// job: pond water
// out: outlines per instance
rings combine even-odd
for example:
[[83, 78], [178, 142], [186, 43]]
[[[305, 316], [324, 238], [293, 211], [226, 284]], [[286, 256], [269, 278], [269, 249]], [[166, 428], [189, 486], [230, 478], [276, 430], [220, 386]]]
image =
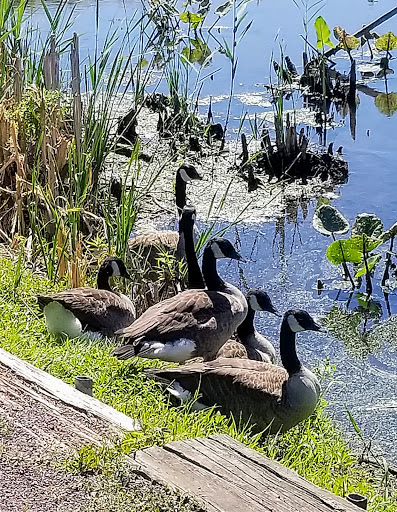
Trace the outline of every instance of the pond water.
[[[374, 287], [375, 299], [381, 303], [382, 311], [373, 325], [370, 321], [366, 327], [375, 327], [373, 334], [364, 340], [346, 325], [346, 333], [337, 335], [305, 333], [298, 339], [298, 350], [304, 362], [311, 368], [327, 358], [336, 366], [333, 384], [326, 394], [330, 409], [345, 431], [351, 430], [345, 407], [350, 410], [366, 438], [376, 440], [390, 459], [397, 462], [397, 331], [396, 322], [390, 319], [380, 287]], [[346, 308], [358, 310], [359, 305], [355, 296], [347, 305], [348, 294], [333, 292], [317, 294], [317, 279], [326, 281], [338, 278], [338, 272], [326, 259], [325, 252], [330, 240], [314, 230], [311, 223], [317, 200], [288, 203], [284, 217], [260, 223], [239, 225], [238, 230], [243, 255], [251, 260], [241, 269], [249, 286], [262, 286], [270, 292], [275, 304], [281, 311], [298, 307], [325, 316], [331, 309], [340, 316], [340, 322], [351, 322], [342, 314]], [[328, 132], [328, 142], [333, 141], [335, 147], [341, 146], [349, 167], [349, 182], [336, 189], [333, 203], [351, 222], [360, 212], [370, 212], [380, 216], [386, 229], [397, 221], [397, 180], [396, 149], [397, 115], [387, 117], [376, 108], [373, 97], [359, 92], [356, 138], [352, 139], [347, 121]], [[239, 57], [235, 94], [264, 93], [263, 84], [269, 81], [271, 51], [277, 58], [281, 42], [284, 52], [299, 65], [304, 44], [299, 34], [303, 33], [301, 14], [291, 0], [279, 0], [275, 2], [263, 1], [249, 3], [247, 21], [253, 19], [253, 25], [237, 48]], [[321, 14], [330, 26], [341, 25], [351, 33], [394, 7], [396, 0], [380, 0], [376, 2], [361, 0], [333, 0], [324, 3]], [[72, 30], [81, 34], [81, 53], [83, 57], [93, 51], [96, 2], [87, 0], [69, 2], [68, 9], [74, 9]], [[100, 0], [99, 39], [103, 40], [110, 24], [122, 26], [122, 20], [140, 8], [140, 3], [129, 0], [128, 5], [119, 0]], [[227, 58], [219, 54], [214, 56], [211, 70], [220, 69], [212, 79], [205, 82], [201, 96], [228, 94], [230, 70]], [[243, 110], [260, 113], [264, 109], [257, 106], [247, 107], [237, 100], [233, 102], [231, 127], [236, 127]], [[258, 327], [265, 327], [277, 339], [278, 321], [263, 314], [258, 320]], [[222, 271], [231, 281], [238, 282], [235, 264], [222, 263]], [[218, 35], [230, 38], [230, 14], [224, 18]], [[376, 30], [381, 33], [391, 30], [397, 31], [397, 15]], [[32, 2], [36, 21], [45, 29], [46, 23], [37, 3]], [[226, 101], [213, 104], [214, 114], [224, 120]], [[349, 60], [338, 54], [335, 58], [339, 70], [347, 70]], [[389, 299], [391, 315], [397, 315], [397, 296], [391, 292]], [[388, 91], [397, 91], [397, 80], [391, 74], [388, 79]], [[379, 80], [369, 86], [384, 91], [384, 81]], [[309, 32], [309, 41], [316, 42], [312, 21]], [[364, 327], [360, 320], [358, 330]]]

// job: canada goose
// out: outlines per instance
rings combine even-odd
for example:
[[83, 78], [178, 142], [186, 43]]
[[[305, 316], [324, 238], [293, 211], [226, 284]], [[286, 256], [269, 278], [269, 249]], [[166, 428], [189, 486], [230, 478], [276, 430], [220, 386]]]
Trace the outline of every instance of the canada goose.
[[179, 239], [177, 252], [179, 252], [180, 246], [183, 245], [187, 267], [187, 289], [204, 289], [205, 285], [204, 281], [195, 250], [194, 238], [193, 235], [196, 212], [195, 208], [191, 206], [184, 206], [179, 223]]
[[[142, 234], [128, 240], [129, 250], [137, 254], [142, 254], [149, 262], [152, 266], [156, 266], [156, 260], [159, 251], [154, 248], [162, 247], [168, 252], [175, 253], [177, 249], [179, 237], [179, 233], [171, 230], [153, 230]], [[197, 171], [195, 167], [189, 164], [183, 164], [177, 171], [176, 175], [175, 190], [175, 199], [179, 218], [186, 203], [186, 187], [189, 182], [193, 180], [202, 180], [201, 176]]]
[[132, 323], [136, 317], [134, 304], [127, 296], [112, 291], [109, 282], [109, 277], [120, 276], [131, 280], [123, 261], [118, 258], [106, 258], [98, 270], [97, 283], [98, 289], [87, 287], [76, 288], [49, 295], [37, 295], [38, 302], [45, 315], [47, 329], [54, 334], [64, 334], [71, 338], [82, 335], [92, 338], [97, 338], [103, 336], [113, 336], [115, 331]]
[[273, 305], [269, 296], [265, 291], [257, 289], [252, 289], [247, 293], [246, 298], [248, 305], [248, 310], [247, 315], [243, 322], [236, 329], [237, 339], [226, 342], [217, 353], [216, 357], [237, 358], [246, 358], [271, 363], [275, 363], [276, 356], [274, 347], [272, 343], [255, 329], [254, 324], [255, 311], [266, 311], [274, 314], [280, 316]]
[[270, 432], [286, 431], [308, 417], [314, 410], [320, 394], [320, 385], [315, 375], [301, 364], [296, 354], [295, 339], [296, 333], [306, 330], [320, 331], [320, 327], [307, 312], [300, 310], [289, 310], [284, 314], [280, 334], [280, 353], [284, 368], [267, 363], [245, 359], [232, 359], [220, 358], [209, 362], [189, 364], [174, 368], [147, 370], [148, 376], [167, 384], [169, 392], [183, 400], [190, 398], [197, 390], [200, 394], [200, 407], [218, 405], [222, 414], [232, 414], [237, 421], [251, 422], [257, 431], [262, 431], [269, 426]]
[[236, 287], [224, 281], [217, 272], [216, 265], [216, 259], [223, 258], [242, 259], [228, 240], [221, 238], [216, 238], [207, 243], [203, 256], [202, 271], [208, 290], [201, 290], [193, 289], [184, 291], [151, 307], [130, 326], [120, 330], [115, 334], [122, 335], [125, 341], [124, 345], [113, 350], [112, 354], [120, 359], [126, 359], [136, 356], [148, 358], [156, 358], [173, 362], [183, 362], [194, 357], [213, 357], [219, 349], [230, 337], [246, 316], [248, 307], [245, 297]]

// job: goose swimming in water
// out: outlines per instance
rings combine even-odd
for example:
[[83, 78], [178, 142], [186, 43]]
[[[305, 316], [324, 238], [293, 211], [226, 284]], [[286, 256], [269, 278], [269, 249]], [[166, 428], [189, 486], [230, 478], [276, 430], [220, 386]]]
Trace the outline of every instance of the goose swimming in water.
[[125, 344], [113, 350], [112, 354], [120, 359], [127, 359], [136, 356], [160, 359], [173, 362], [182, 362], [195, 357], [213, 357], [219, 349], [230, 337], [247, 314], [248, 306], [245, 298], [241, 291], [221, 278], [216, 270], [216, 261], [221, 258], [242, 259], [228, 240], [221, 238], [216, 238], [207, 243], [203, 256], [202, 272], [208, 289], [204, 290], [192, 289], [184, 291], [151, 307], [130, 326], [120, 330], [116, 333], [124, 338]]
[[250, 422], [258, 432], [268, 428], [270, 432], [285, 432], [306, 418], [314, 411], [320, 395], [320, 385], [316, 376], [301, 363], [296, 353], [295, 340], [296, 334], [305, 330], [320, 331], [320, 327], [305, 310], [289, 310], [284, 314], [280, 334], [280, 353], [284, 368], [268, 363], [243, 359], [232, 359], [220, 358], [209, 362], [188, 364], [175, 368], [146, 370], [147, 375], [167, 385], [170, 392], [182, 400], [187, 400], [197, 392], [200, 396], [200, 406], [218, 406], [222, 414], [231, 414], [237, 421]]

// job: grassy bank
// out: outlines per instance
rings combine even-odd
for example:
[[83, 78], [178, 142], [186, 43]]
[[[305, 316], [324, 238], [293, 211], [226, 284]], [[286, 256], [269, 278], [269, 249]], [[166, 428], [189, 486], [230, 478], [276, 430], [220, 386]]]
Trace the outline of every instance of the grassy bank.
[[[385, 474], [383, 478], [370, 473], [367, 468], [360, 466], [330, 418], [324, 412], [324, 402], [309, 419], [280, 437], [252, 435], [246, 426], [239, 426], [222, 416], [211, 411], [191, 412], [188, 406], [174, 408], [155, 382], [146, 380], [143, 375], [143, 368], [157, 363], [136, 359], [122, 364], [109, 356], [111, 344], [92, 343], [88, 344], [82, 341], [59, 341], [47, 334], [43, 318], [39, 314], [34, 294], [51, 289], [50, 283], [24, 270], [19, 274], [16, 265], [5, 259], [0, 259], [0, 307], [2, 319], [0, 326], [0, 345], [7, 350], [69, 383], [73, 383], [75, 376], [79, 374], [90, 375], [94, 381], [94, 394], [98, 398], [131, 416], [138, 418], [143, 430], [126, 435], [121, 447], [122, 451], [129, 451], [156, 444], [160, 445], [173, 440], [216, 433], [225, 433], [287, 466], [314, 483], [342, 496], [350, 492], [358, 492], [369, 497], [369, 511], [391, 511], [396, 509], [397, 499], [391, 483]], [[80, 463], [84, 466], [84, 459], [90, 452], [86, 447], [80, 454]], [[104, 454], [98, 454], [98, 466]], [[68, 466], [77, 469], [76, 461]]]

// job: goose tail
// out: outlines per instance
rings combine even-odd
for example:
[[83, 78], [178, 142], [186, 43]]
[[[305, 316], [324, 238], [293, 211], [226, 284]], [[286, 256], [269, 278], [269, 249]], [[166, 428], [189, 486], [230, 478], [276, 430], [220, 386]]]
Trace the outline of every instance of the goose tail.
[[115, 357], [120, 360], [126, 360], [136, 356], [136, 347], [132, 345], [123, 345], [112, 350], [111, 354], [110, 355]]

